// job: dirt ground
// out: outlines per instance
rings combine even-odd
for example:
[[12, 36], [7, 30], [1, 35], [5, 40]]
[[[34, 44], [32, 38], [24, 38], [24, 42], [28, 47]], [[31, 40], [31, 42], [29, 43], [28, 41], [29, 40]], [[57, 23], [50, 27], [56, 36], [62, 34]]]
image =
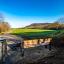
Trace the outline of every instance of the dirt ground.
[[[52, 48], [52, 50], [50, 52], [49, 49], [44, 47], [44, 46], [38, 46], [39, 47], [29, 48], [29, 49], [24, 49], [24, 56], [23, 57], [19, 57], [19, 56], [16, 57], [15, 59], [16, 59], [16, 61], [15, 64], [39, 64], [41, 62], [44, 62], [40, 60], [44, 60], [44, 58], [46, 58], [46, 57], [53, 57], [56, 51], [56, 49], [55, 48]], [[17, 60], [16, 58], [18, 58]], [[18, 55], [18, 54], [17, 55]], [[19, 58], [18, 57], [19, 57]]]
[[45, 46], [36, 46], [38, 47], [26, 48], [24, 50], [24, 56], [22, 56], [22, 52], [21, 52], [20, 48], [12, 48], [12, 49], [8, 51], [8, 56], [6, 58], [6, 64], [64, 64], [64, 47], [56, 48], [52, 46], [52, 50], [51, 51], [47, 48], [49, 47], [45, 48]]
[[[35, 47], [37, 48], [26, 49], [25, 52], [25, 56], [21, 59], [16, 62], [16, 64], [64, 64], [64, 47], [57, 48], [53, 48], [50, 52], [49, 50], [42, 47]], [[26, 51], [27, 51], [27, 52], [26, 53]]]

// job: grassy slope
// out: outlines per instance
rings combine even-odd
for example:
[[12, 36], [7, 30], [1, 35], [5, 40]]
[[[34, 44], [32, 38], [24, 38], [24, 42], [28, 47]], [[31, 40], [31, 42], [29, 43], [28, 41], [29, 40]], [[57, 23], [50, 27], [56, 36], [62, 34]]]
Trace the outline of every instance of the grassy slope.
[[36, 29], [12, 29], [12, 34], [18, 35], [22, 35], [32, 38], [36, 38], [47, 37], [51, 37], [52, 35], [51, 34], [56, 32], [56, 30], [48, 30]]
[[59, 38], [64, 37], [64, 30], [59, 30], [52, 35]]
[[19, 36], [24, 36], [32, 38], [36, 38], [49, 37], [60, 37], [64, 36], [64, 30], [48, 30], [36, 29], [21, 29], [15, 28], [17, 29], [12, 29], [12, 33], [10, 34], [21, 35]]
[[15, 28], [17, 29], [12, 29], [12, 32], [15, 33], [20, 33], [31, 32], [39, 32], [50, 31], [54, 31], [52, 30], [48, 30], [36, 29], [21, 29]]

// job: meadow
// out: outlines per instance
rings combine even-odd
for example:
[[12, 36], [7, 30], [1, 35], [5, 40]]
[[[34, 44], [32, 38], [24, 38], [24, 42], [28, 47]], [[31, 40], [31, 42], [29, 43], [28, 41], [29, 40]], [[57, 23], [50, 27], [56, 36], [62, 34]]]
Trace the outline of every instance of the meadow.
[[55, 30], [48, 30], [38, 29], [27, 29], [17, 28], [13, 28], [12, 31], [14, 33], [24, 33], [28, 32], [26, 33], [31, 32], [47, 32], [45, 31], [49, 32], [50, 31], [50, 32]]
[[53, 33], [54, 34], [59, 31], [55, 30], [49, 30], [37, 29], [23, 29], [19, 28], [16, 28], [12, 29], [11, 35], [12, 34], [17, 35], [27, 38], [27, 37], [30, 38], [38, 38], [49, 37], [53, 37]]

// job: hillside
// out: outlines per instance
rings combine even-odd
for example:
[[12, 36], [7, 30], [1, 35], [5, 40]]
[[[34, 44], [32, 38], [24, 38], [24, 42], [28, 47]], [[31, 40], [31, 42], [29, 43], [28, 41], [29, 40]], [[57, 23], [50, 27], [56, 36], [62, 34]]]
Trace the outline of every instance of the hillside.
[[[48, 37], [62, 37], [63, 36], [64, 38], [64, 26], [63, 21], [64, 23], [64, 18], [61, 18], [56, 21], [57, 22], [51, 23], [33, 23], [23, 28], [20, 28], [12, 29], [12, 34], [23, 36], [25, 38], [35, 38]], [[60, 22], [61, 22], [61, 23], [60, 24]]]
[[22, 36], [24, 38], [29, 38], [27, 39], [32, 38], [36, 38], [49, 37], [58, 37], [56, 38], [60, 37], [58, 38], [64, 37], [64, 30], [48, 30], [36, 29], [23, 29], [19, 28], [21, 29], [17, 28], [16, 29], [12, 29], [12, 30], [11, 34], [18, 35], [18, 36]]
[[41, 29], [49, 25], [50, 24], [52, 23], [33, 23], [23, 28], [35, 28], [33, 29], [37, 28], [35, 29]]
[[54, 30], [55, 28], [55, 30], [60, 29], [64, 29], [64, 24], [59, 22], [58, 20], [58, 22], [50, 23], [34, 23], [29, 25], [23, 28], [35, 29], [50, 29]]
[[27, 28], [36, 29], [64, 29], [64, 17], [63, 17], [61, 18], [60, 18], [54, 22], [52, 23], [33, 23], [23, 28]]
[[20, 29], [16, 28], [18, 29], [12, 29], [12, 30], [11, 34], [18, 35], [18, 36], [22, 36], [22, 37], [27, 39], [28, 37], [28, 39], [31, 38], [31, 39], [34, 38], [38, 38], [47, 37], [51, 37], [52, 35], [51, 34], [56, 32], [56, 30], [48, 30], [36, 29]]

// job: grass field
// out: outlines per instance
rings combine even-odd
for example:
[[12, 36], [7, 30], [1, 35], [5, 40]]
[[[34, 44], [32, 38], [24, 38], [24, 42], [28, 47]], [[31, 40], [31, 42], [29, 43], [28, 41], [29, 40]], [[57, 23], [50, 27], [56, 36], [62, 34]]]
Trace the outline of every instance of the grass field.
[[22, 36], [22, 37], [27, 38], [27, 37], [30, 38], [37, 38], [50, 37], [62, 37], [63, 36], [64, 38], [64, 30], [49, 30], [37, 29], [23, 29], [15, 28], [17, 29], [12, 29], [11, 35], [12, 34]]
[[53, 35], [52, 34], [58, 31], [56, 30], [48, 30], [36, 29], [21, 29], [15, 28], [17, 29], [12, 29], [12, 33], [10, 34], [15, 34], [16, 35], [28, 37], [33, 38], [37, 38], [48, 37], [52, 37]]
[[12, 29], [12, 33], [23, 33], [34, 32], [51, 32], [55, 30], [48, 30], [36, 29], [21, 29], [15, 28], [17, 29]]

